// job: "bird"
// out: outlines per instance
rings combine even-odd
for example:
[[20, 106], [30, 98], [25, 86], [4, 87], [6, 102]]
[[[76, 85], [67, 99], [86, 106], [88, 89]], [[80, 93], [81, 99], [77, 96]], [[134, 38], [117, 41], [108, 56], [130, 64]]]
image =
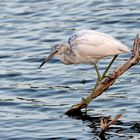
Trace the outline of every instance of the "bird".
[[[129, 48], [120, 41], [117, 39], [105, 33], [100, 32], [93, 30], [79, 30], [81, 31], [77, 31], [70, 36], [67, 42], [63, 43], [59, 43], [52, 46], [52, 49], [50, 55], [44, 59], [44, 60], [39, 67], [40, 68], [47, 62], [53, 58], [55, 56], [60, 56], [60, 61], [67, 65], [72, 64], [78, 64], [82, 63], [94, 65], [95, 69], [97, 73], [97, 79], [96, 86], [106, 75], [106, 74], [115, 60], [119, 54], [127, 53], [129, 52]], [[102, 59], [109, 56], [114, 56], [110, 63], [104, 72], [102, 76], [101, 76], [97, 66], [97, 62]]]

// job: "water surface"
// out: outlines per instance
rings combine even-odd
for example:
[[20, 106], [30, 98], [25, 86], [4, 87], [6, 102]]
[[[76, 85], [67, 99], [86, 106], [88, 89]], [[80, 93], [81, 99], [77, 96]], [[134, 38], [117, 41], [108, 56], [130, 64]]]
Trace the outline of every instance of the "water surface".
[[[107, 133], [106, 138], [112, 140], [140, 139], [140, 121], [140, 99], [139, 95], [140, 87], [140, 66], [139, 64], [126, 72], [126, 73], [117, 80], [116, 84], [111, 87], [107, 92], [99, 97], [90, 104], [88, 114], [89, 116], [74, 117], [69, 117], [64, 114], [72, 105], [80, 101], [82, 97], [83, 97], [90, 93], [96, 78], [96, 73], [92, 66], [83, 64], [67, 66], [63, 64], [56, 58], [46, 65], [41, 69], [37, 69], [43, 59], [42, 58], [48, 55], [50, 50], [50, 46], [56, 43], [67, 41], [68, 38], [74, 31], [84, 29], [91, 29], [107, 33], [119, 39], [131, 48], [132, 46], [134, 37], [140, 32], [140, 5], [139, 0], [123, 0], [125, 1], [117, 0], [118, 1], [110, 0], [94, 0], [90, 1], [84, 0], [79, 0], [75, 1], [71, 0], [66, 1], [62, 0], [1, 0], [0, 5], [0, 71], [0, 126], [0, 138], [3, 140], [13, 140], [17, 139], [26, 140], [28, 139], [33, 140], [60, 139], [65, 140], [72, 139], [85, 140], [96, 139], [99, 132], [99, 121], [102, 116], [115, 115], [118, 113], [124, 113], [119, 123], [113, 126]], [[113, 69], [126, 61], [130, 54], [121, 55], [114, 64], [112, 68]], [[100, 61], [99, 66], [101, 73], [111, 59], [109, 58], [104, 60]]]

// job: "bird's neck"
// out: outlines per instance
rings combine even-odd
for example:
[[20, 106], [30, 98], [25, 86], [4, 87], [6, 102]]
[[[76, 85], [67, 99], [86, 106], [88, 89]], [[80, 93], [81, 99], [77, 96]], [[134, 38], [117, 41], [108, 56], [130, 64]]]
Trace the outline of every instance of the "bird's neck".
[[73, 51], [69, 48], [67, 48], [60, 56], [60, 60], [65, 64], [73, 64], [74, 62], [74, 57], [75, 55]]

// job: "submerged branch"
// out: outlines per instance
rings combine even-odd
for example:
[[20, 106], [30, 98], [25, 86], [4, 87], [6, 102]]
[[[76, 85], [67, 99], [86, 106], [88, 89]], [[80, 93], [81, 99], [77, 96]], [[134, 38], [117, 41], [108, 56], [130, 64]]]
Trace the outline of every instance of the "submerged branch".
[[70, 115], [74, 115], [75, 113], [77, 114], [81, 109], [86, 108], [91, 101], [102, 94], [105, 91], [112, 85], [113, 85], [117, 78], [120, 76], [130, 68], [135, 65], [140, 61], [140, 38], [138, 34], [135, 38], [132, 50], [132, 53], [130, 57], [126, 63], [120, 66], [115, 70], [114, 69], [113, 73], [108, 76], [105, 77], [91, 93], [91, 94], [81, 100], [81, 102], [77, 104], [72, 106], [65, 114]]
[[112, 119], [109, 117], [105, 117], [101, 119], [100, 125], [101, 131], [99, 135], [99, 136], [101, 139], [102, 140], [106, 140], [105, 136], [103, 135], [105, 135], [105, 131], [109, 128], [109, 126], [115, 123], [122, 115], [123, 114], [117, 114], [114, 119]]

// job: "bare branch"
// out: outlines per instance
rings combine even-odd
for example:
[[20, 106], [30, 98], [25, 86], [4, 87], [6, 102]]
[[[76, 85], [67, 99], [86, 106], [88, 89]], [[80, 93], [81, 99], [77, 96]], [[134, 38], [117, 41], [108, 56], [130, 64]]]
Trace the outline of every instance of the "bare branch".
[[110, 118], [103, 118], [102, 117], [100, 126], [102, 130], [106, 130], [109, 126], [115, 123], [122, 115], [123, 114], [117, 114], [114, 119], [110, 120]]
[[106, 140], [105, 137], [105, 132], [109, 127], [111, 125], [115, 123], [122, 115], [123, 114], [117, 114], [114, 119], [111, 120], [111, 117], [105, 117], [101, 119], [100, 125], [101, 131], [99, 135], [100, 138], [104, 140]]
[[113, 71], [113, 73], [108, 76], [105, 77], [98, 85], [95, 90], [92, 91], [91, 94], [81, 100], [81, 102], [77, 104], [72, 106], [66, 113], [66, 114], [71, 115], [76, 112], [80, 112], [78, 111], [82, 109], [82, 108], [86, 108], [89, 103], [94, 99], [99, 96], [105, 91], [112, 85], [113, 85], [117, 78], [120, 76], [130, 68], [135, 65], [140, 61], [140, 38], [138, 34], [135, 38], [132, 50], [132, 53], [130, 57], [126, 63], [118, 67], [117, 69]]

